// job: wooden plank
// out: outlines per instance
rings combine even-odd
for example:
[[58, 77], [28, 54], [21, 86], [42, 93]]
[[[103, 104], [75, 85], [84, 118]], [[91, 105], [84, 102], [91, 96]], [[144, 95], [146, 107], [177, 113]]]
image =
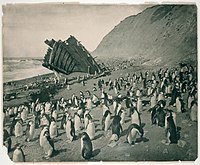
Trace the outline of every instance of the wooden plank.
[[67, 44], [67, 49], [69, 54], [76, 60], [76, 62], [80, 64], [80, 66], [84, 66], [84, 62], [81, 57], [74, 48], [74, 47], [70, 45], [69, 47]]
[[72, 60], [68, 68], [68, 71], [66, 72], [72, 72], [73, 69], [75, 64], [76, 64], [75, 61], [76, 60]]
[[67, 68], [68, 63], [67, 63], [70, 57], [70, 55], [66, 50], [65, 56], [66, 56], [65, 60], [65, 64], [63, 68], [65, 71], [65, 68]]
[[57, 66], [58, 64], [59, 57], [61, 50], [60, 46], [59, 44], [57, 51], [56, 50], [55, 55], [54, 64], [53, 62], [54, 66], [59, 67]]
[[70, 72], [73, 72], [74, 67], [76, 66], [76, 62], [75, 61], [73, 65], [72, 63], [72, 68], [71, 66]]
[[66, 63], [64, 70], [68, 71], [69, 65], [73, 59], [72, 59], [70, 55], [69, 56], [69, 57]]
[[77, 62], [78, 60], [81, 67], [80, 68], [83, 72], [87, 72], [87, 67], [88, 65], [84, 58], [82, 57], [81, 53], [78, 53], [80, 52], [76, 49], [77, 48], [73, 46], [73, 48], [72, 46], [73, 50], [74, 54], [72, 54], [76, 56], [75, 60], [76, 59]]
[[60, 45], [61, 50], [59, 56], [58, 62], [57, 63], [57, 67], [63, 68], [61, 66], [64, 54], [63, 55], [64, 48]]
[[53, 65], [49, 64], [51, 68], [53, 68], [55, 70], [68, 75], [69, 74], [71, 73], [67, 72], [65, 71], [67, 70], [64, 70]]
[[58, 47], [58, 43], [56, 42], [53, 46], [50, 56], [49, 62], [51, 65], [54, 61], [55, 57], [55, 53]]
[[61, 64], [61, 68], [65, 69], [64, 68], [66, 62], [66, 58], [68, 58], [68, 55], [66, 55], [67, 49], [66, 51], [65, 47], [61, 53], [63, 54], [63, 58]]

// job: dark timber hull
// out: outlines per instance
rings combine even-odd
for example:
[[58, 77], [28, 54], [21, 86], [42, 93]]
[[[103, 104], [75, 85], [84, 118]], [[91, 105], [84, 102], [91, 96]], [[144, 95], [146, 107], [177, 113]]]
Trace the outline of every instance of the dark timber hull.
[[98, 74], [102, 73], [102, 69], [100, 67], [94, 59], [81, 43], [75, 38], [75, 37], [71, 36], [65, 41], [55, 41], [54, 39], [50, 40], [51, 41], [47, 40], [45, 42], [49, 47], [46, 54], [45, 54], [43, 66], [51, 70], [56, 70], [54, 71], [60, 72], [67, 75], [72, 73], [75, 72], [82, 72], [86, 73], [93, 74], [97, 73]]

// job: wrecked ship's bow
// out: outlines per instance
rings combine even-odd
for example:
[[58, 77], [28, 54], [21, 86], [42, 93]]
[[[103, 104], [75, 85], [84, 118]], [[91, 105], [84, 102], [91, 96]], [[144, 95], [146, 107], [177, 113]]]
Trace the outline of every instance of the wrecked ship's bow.
[[44, 61], [42, 65], [47, 68], [53, 71], [60, 72], [64, 74], [68, 75], [74, 72], [80, 72], [92, 74], [98, 74], [102, 73], [102, 69], [100, 67], [94, 59], [81, 43], [75, 38], [75, 37], [71, 36], [65, 41], [55, 41], [54, 39], [50, 40], [46, 40], [45, 42], [49, 47], [44, 57]]

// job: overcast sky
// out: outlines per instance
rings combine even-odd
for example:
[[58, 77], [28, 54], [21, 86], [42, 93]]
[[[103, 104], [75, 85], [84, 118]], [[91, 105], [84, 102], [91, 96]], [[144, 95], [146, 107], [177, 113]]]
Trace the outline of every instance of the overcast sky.
[[64, 4], [58, 3], [60, 4], [13, 4], [3, 6], [3, 53], [4, 57], [43, 57], [47, 50], [47, 46], [44, 42], [45, 39], [52, 39], [50, 38], [65, 40], [71, 35], [75, 36], [89, 51], [93, 51], [98, 45], [105, 35], [107, 34], [121, 21], [128, 16], [137, 14], [149, 6], [141, 5], [74, 5]]

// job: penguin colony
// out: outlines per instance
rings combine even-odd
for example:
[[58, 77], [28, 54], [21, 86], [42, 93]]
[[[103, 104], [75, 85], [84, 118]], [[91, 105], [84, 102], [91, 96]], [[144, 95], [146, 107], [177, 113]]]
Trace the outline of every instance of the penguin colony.
[[[164, 128], [163, 133], [166, 137], [165, 141], [166, 145], [177, 144], [180, 138], [178, 128], [181, 124], [176, 121], [180, 113], [189, 113], [190, 121], [197, 122], [197, 77], [194, 68], [190, 65], [185, 64], [176, 68], [166, 69], [162, 69], [151, 72], [147, 71], [138, 73], [128, 74], [123, 77], [118, 77], [117, 79], [105, 81], [101, 78], [97, 79], [97, 83], [93, 86], [91, 91], [80, 91], [79, 95], [72, 94], [71, 99], [61, 98], [55, 102], [42, 102], [38, 99], [34, 102], [27, 105], [21, 105], [14, 107], [4, 107], [4, 123], [3, 138], [4, 144], [8, 149], [8, 153], [12, 152], [12, 160], [16, 162], [25, 162], [25, 156], [32, 153], [24, 153], [23, 148], [27, 147], [19, 143], [19, 139], [23, 138], [25, 142], [29, 143], [34, 141], [38, 143], [43, 151], [44, 155], [44, 159], [49, 159], [55, 155], [58, 149], [53, 146], [61, 130], [65, 132], [66, 140], [62, 143], [72, 143], [79, 140], [81, 148], [80, 154], [83, 159], [91, 159], [95, 156], [93, 153], [93, 141], [97, 139], [96, 118], [92, 115], [92, 111], [96, 108], [101, 109], [100, 114], [102, 114], [102, 118], [98, 119], [105, 136], [109, 135], [108, 132], [111, 132], [108, 143], [108, 145], [117, 143], [121, 137], [122, 133], [126, 133], [126, 142], [131, 146], [137, 144], [138, 138], [142, 141], [145, 135], [145, 127], [143, 119], [143, 111], [148, 111], [152, 126], [156, 126]], [[124, 127], [125, 119], [130, 119], [128, 128]], [[11, 143], [13, 138], [16, 138], [16, 144]], [[100, 95], [96, 95], [93, 91], [99, 91]], [[39, 129], [40, 134], [34, 134]], [[187, 97], [186, 101], [182, 98]], [[146, 109], [148, 104], [149, 109]], [[148, 137], [150, 142], [151, 137]]]

